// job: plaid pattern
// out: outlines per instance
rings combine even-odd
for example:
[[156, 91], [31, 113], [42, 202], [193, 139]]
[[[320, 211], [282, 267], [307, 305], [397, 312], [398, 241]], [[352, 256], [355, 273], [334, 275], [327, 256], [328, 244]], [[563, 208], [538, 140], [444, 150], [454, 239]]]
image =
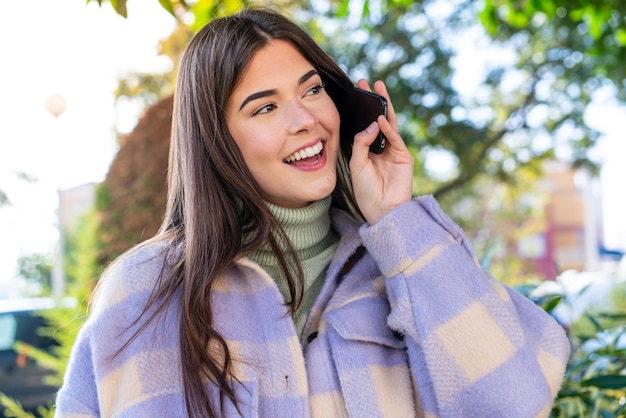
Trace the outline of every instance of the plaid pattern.
[[[216, 286], [213, 298], [216, 325], [227, 341], [233, 358], [235, 373], [242, 383], [236, 387], [241, 411], [245, 417], [412, 417], [525, 417], [547, 416], [561, 381], [570, 347], [562, 329], [544, 312], [518, 293], [501, 285], [480, 268], [460, 229], [443, 214], [432, 197], [422, 197], [395, 209], [374, 226], [361, 225], [341, 212], [333, 212], [333, 226], [342, 237], [328, 272], [328, 278], [310, 314], [300, 341], [274, 281], [256, 263], [242, 258]], [[179, 417], [186, 416], [179, 372], [177, 335], [179, 312], [174, 304], [154, 321], [118, 357], [110, 358], [135, 328], [125, 330], [140, 313], [162, 264], [158, 247], [147, 246], [120, 260], [103, 282], [92, 315], [82, 329], [73, 352], [63, 386], [56, 401], [58, 417]], [[368, 251], [346, 275], [339, 275], [342, 266], [362, 244]], [[233, 406], [228, 405], [227, 416], [239, 416]], [[218, 395], [209, 383], [207, 389], [214, 400]]]

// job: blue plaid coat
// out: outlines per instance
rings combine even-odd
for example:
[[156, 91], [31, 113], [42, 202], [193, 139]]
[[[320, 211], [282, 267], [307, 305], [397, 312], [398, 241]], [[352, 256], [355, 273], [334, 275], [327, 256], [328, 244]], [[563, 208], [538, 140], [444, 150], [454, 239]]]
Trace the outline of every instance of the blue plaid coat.
[[[258, 265], [242, 257], [218, 282], [213, 295], [215, 324], [228, 343], [239, 384], [235, 384], [242, 414], [247, 417], [492, 417], [523, 418], [548, 416], [562, 379], [569, 352], [569, 342], [560, 326], [546, 313], [524, 297], [495, 280], [479, 266], [461, 230], [440, 210], [433, 197], [421, 197], [398, 207], [373, 226], [362, 225], [341, 211], [332, 212], [333, 226], [342, 238], [329, 268], [325, 284], [309, 316], [303, 335], [299, 337], [274, 280]], [[93, 309], [74, 346], [63, 386], [57, 396], [57, 417], [186, 417], [181, 381], [178, 336], [179, 307], [172, 303], [118, 357], [110, 358], [141, 323], [133, 325], [150, 294], [163, 263], [159, 244], [145, 246], [118, 261], [101, 282]], [[208, 381], [206, 390], [216, 402], [219, 394]], [[233, 405], [227, 405], [227, 416], [239, 416]], [[353, 266], [346, 274], [342, 270], [348, 259]]]

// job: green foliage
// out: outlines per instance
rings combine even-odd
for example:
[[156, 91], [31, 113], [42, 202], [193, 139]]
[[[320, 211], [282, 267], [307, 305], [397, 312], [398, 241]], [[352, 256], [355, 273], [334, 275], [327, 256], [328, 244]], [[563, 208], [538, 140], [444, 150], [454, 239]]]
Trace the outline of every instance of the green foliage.
[[[25, 172], [15, 172], [13, 173], [17, 179], [30, 183], [34, 183], [38, 181], [37, 178], [32, 175]], [[0, 189], [0, 207], [10, 204], [10, 199], [6, 192]]]
[[104, 182], [97, 189], [95, 207], [98, 221], [94, 247], [96, 264], [105, 265], [134, 245], [152, 236], [158, 231], [164, 214], [166, 199], [166, 170], [168, 159], [173, 99], [170, 95], [148, 109], [131, 133], [123, 138], [121, 147], [112, 164]]
[[[578, 105], [558, 91], [563, 85], [548, 83], [553, 74], [547, 66], [530, 67], [534, 55], [544, 52], [550, 39], [534, 32], [529, 40], [536, 49], [527, 53], [511, 43], [490, 44], [485, 37], [477, 39], [497, 54], [499, 50], [520, 51], [517, 62], [509, 63], [494, 62], [476, 87], [474, 95], [469, 96], [460, 92], [456, 85], [461, 70], [455, 64], [459, 50], [454, 46], [464, 41], [464, 33], [471, 34], [477, 27], [477, 3], [470, 1], [455, 1], [453, 9], [442, 15], [436, 11], [445, 2], [425, 1], [402, 6], [382, 2], [378, 10], [365, 10], [360, 14], [351, 9], [351, 15], [340, 21], [334, 16], [341, 15], [343, 2], [319, 12], [310, 12], [313, 32], [327, 51], [345, 67], [353, 78], [380, 79], [385, 81], [394, 100], [394, 107], [399, 115], [403, 138], [418, 150], [420, 155], [416, 161], [420, 193], [433, 193], [439, 198], [456, 189], [462, 189], [466, 194], [484, 173], [501, 183], [520, 184], [518, 174], [523, 167], [539, 172], [542, 162], [555, 157], [555, 151], [570, 147], [570, 156], [561, 157], [581, 165], [596, 166], [581, 150], [594, 144], [597, 135], [583, 123], [582, 115], [588, 96], [581, 96]], [[453, 168], [445, 176], [433, 174], [431, 159], [446, 155]], [[503, 84], [512, 76], [521, 81], [512, 90]], [[574, 127], [575, 135], [565, 136], [563, 131]], [[545, 119], [541, 122], [530, 120], [538, 115]], [[545, 87], [554, 90], [547, 94], [542, 92]], [[547, 143], [542, 144], [536, 139], [545, 139]]]
[[[567, 368], [564, 382], [554, 404], [551, 417], [622, 417], [626, 416], [626, 326], [621, 325], [613, 328], [598, 328], [593, 336], [573, 335], [577, 345], [570, 358]], [[601, 316], [595, 317], [587, 315], [587, 319], [598, 324]]]
[[126, 75], [119, 83], [115, 93], [116, 98], [125, 97], [140, 98], [145, 105], [151, 105], [157, 102], [159, 98], [163, 97], [171, 93], [172, 82], [161, 74], [152, 74], [132, 73]]
[[[556, 418], [585, 417], [597, 418], [626, 417], [626, 307], [623, 302], [625, 287], [623, 283], [614, 286], [607, 298], [589, 307], [577, 321], [568, 328], [572, 349], [562, 386], [554, 402], [550, 417]], [[549, 294], [533, 300], [550, 314], [560, 305], [573, 308], [567, 294]], [[536, 285], [525, 285], [516, 289], [529, 297]], [[585, 295], [591, 285], [580, 290], [577, 296]]]
[[[24, 411], [20, 404], [12, 398], [0, 392], [0, 405], [5, 408], [3, 412], [5, 418], [35, 418], [36, 416], [34, 414]], [[40, 407], [37, 411], [38, 413], [37, 417], [45, 418], [51, 418], [54, 416], [54, 412], [45, 408], [46, 407]]]
[[584, 24], [592, 38], [600, 44], [606, 42], [619, 44], [626, 46], [624, 35], [626, 28], [626, 5], [622, 2], [615, 2], [591, 0], [578, 0], [570, 1], [565, 4], [556, 1], [516, 0], [487, 0], [481, 15], [481, 19], [486, 28], [493, 34], [497, 33], [503, 22], [519, 28], [524, 28], [531, 24], [532, 18], [538, 14], [543, 14], [549, 19], [559, 19], [567, 16], [572, 23], [579, 24]]
[[197, 31], [207, 24], [212, 18], [223, 16], [234, 13], [244, 7], [249, 6], [252, 2], [248, 0], [199, 0], [190, 6], [190, 13], [194, 16], [193, 23], [190, 25], [192, 30]]
[[[101, 267], [97, 260], [97, 242], [96, 238], [98, 222], [98, 216], [94, 211], [82, 216], [74, 235], [66, 238], [66, 299], [60, 301], [57, 308], [44, 311], [41, 313], [46, 325], [38, 330], [39, 334], [53, 338], [59, 344], [52, 347], [49, 353], [29, 346], [27, 351], [22, 343], [17, 343], [15, 349], [19, 352], [24, 352], [28, 357], [33, 359], [40, 365], [54, 371], [53, 375], [47, 376], [45, 383], [60, 387], [64, 376], [71, 350], [77, 335], [87, 315], [87, 306], [97, 278], [101, 272]], [[19, 418], [30, 418], [36, 416], [25, 411], [15, 401], [0, 393], [0, 404], [6, 408], [5, 416]], [[43, 406], [37, 409], [37, 416], [43, 418], [52, 417], [54, 413], [54, 406]], [[66, 304], [65, 300], [76, 301], [72, 304]]]
[[4, 191], [0, 190], [0, 206], [6, 205], [9, 202], [7, 194]]
[[163, 73], [139, 73], [133, 72], [125, 74], [119, 81], [118, 86], [114, 94], [116, 100], [124, 99], [130, 101], [138, 103], [140, 107], [144, 109], [157, 103], [159, 100], [172, 94], [175, 84], [175, 80], [181, 55], [194, 33], [191, 28], [179, 21], [178, 22], [173, 32], [165, 39], [159, 41], [158, 54], [169, 59], [171, 69]]
[[[566, 84], [582, 87], [584, 95], [602, 86], [612, 86], [619, 100], [626, 100], [626, 95], [622, 81], [626, 75], [623, 63], [626, 56], [626, 3], [590, 0], [577, 0], [565, 3], [552, 1], [540, 1], [486, 0], [484, 8], [481, 13], [481, 21], [487, 30], [494, 38], [502, 40], [518, 37], [524, 38], [541, 33], [545, 45], [542, 49], [546, 51], [542, 60], [546, 62], [552, 62], [551, 73], [564, 80], [571, 80]], [[567, 59], [553, 59], [559, 55]]]
[[65, 257], [66, 279], [69, 284], [69, 289], [70, 295], [80, 301], [83, 306], [88, 300], [98, 278], [102, 271], [103, 267], [98, 258], [100, 252], [99, 241], [97, 238], [99, 232], [100, 216], [97, 210], [93, 209], [83, 216], [78, 224], [76, 231], [73, 235], [67, 236], [65, 244]]
[[[191, 28], [197, 31], [202, 27], [211, 19], [215, 17], [227, 15], [237, 11], [244, 7], [251, 5], [255, 1], [245, 0], [196, 0], [192, 1], [182, 0], [158, 0], [161, 7], [169, 13], [175, 18], [186, 21]], [[108, 0], [109, 3], [118, 14], [124, 17], [128, 17], [127, 0]], [[274, 2], [274, 6], [287, 6], [291, 2], [287, 1], [282, 1]], [[87, 3], [95, 1], [101, 6], [106, 0], [87, 0]]]
[[516, 285], [527, 282], [537, 277], [533, 264], [519, 257], [517, 247], [522, 238], [540, 233], [545, 230], [544, 208], [547, 201], [546, 191], [541, 188], [541, 172], [527, 167], [523, 167], [518, 170], [516, 177], [509, 183], [504, 183], [486, 174], [480, 174], [472, 187], [463, 187], [452, 190], [439, 198], [440, 203], [450, 215], [464, 230], [471, 241], [474, 250], [481, 260], [481, 264], [502, 282], [508, 285]]
[[40, 289], [40, 295], [49, 295], [51, 290], [53, 263], [52, 255], [48, 254], [46, 255], [37, 253], [19, 257], [18, 262], [19, 276], [28, 282], [37, 285]]
[[[126, 0], [109, 0], [109, 2], [115, 11], [120, 15], [124, 17], [127, 17], [127, 11], [126, 4], [127, 4]], [[100, 7], [104, 1], [105, 3], [105, 0], [87, 0], [87, 4], [93, 1], [96, 1]]]

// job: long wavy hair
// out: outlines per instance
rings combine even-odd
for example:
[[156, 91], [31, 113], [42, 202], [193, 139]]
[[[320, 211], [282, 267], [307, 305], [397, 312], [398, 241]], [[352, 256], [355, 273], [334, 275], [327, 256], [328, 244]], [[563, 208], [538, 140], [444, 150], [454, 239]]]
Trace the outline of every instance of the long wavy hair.
[[[303, 271], [297, 255], [280, 225], [268, 209], [262, 194], [227, 127], [225, 111], [227, 102], [254, 54], [273, 40], [287, 40], [316, 68], [325, 82], [350, 83], [348, 76], [315, 42], [302, 28], [281, 14], [269, 9], [245, 9], [228, 17], [214, 19], [194, 36], [183, 54], [175, 91], [168, 178], [168, 200], [164, 220], [155, 240], [167, 242], [166, 258], [176, 260], [168, 274], [161, 274], [145, 312], [155, 304], [160, 312], [171, 302], [180, 304], [180, 355], [186, 407], [190, 416], [214, 417], [223, 414], [226, 401], [230, 401], [238, 408], [234, 387], [237, 383], [232, 371], [232, 362], [226, 342], [214, 327], [211, 300], [212, 285], [233, 264], [235, 259], [269, 243], [289, 284], [290, 299], [287, 303], [291, 313], [298, 309], [303, 298]], [[332, 205], [348, 212], [358, 219], [362, 219], [352, 192], [346, 155], [340, 151], [337, 167], [337, 184], [333, 194]], [[207, 380], [216, 385], [220, 391], [219, 405], [212, 405], [204, 385]], [[217, 352], [206, 349], [217, 346]]]

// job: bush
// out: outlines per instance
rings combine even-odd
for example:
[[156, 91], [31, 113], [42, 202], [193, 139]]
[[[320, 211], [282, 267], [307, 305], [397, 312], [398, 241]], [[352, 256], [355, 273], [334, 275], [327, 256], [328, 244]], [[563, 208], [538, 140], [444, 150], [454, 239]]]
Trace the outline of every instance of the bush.
[[[617, 280], [613, 280], [614, 285], [601, 302], [587, 306], [582, 315], [570, 324], [564, 324], [568, 332], [572, 347], [562, 386], [553, 405], [551, 416], [555, 418], [584, 417], [596, 418], [626, 417], [626, 311], [623, 300], [625, 285]], [[549, 313], [553, 314], [559, 309], [572, 312], [572, 298], [578, 306], [582, 296], [594, 286], [593, 280], [589, 285], [585, 286], [575, 294], [551, 292], [532, 299]], [[523, 288], [532, 298], [534, 288]]]

